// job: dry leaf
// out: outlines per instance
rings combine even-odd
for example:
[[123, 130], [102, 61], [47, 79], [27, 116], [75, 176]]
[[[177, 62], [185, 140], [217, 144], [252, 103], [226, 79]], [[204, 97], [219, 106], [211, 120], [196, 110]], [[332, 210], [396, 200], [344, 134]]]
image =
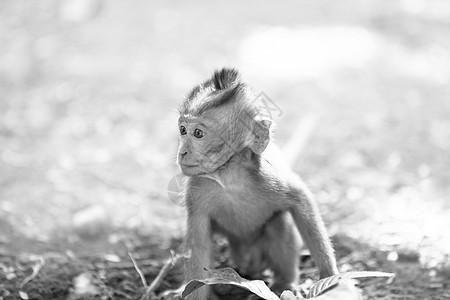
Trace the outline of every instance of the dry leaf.
[[390, 278], [394, 276], [394, 274], [390, 273], [370, 271], [362, 271], [358, 272], [350, 272], [342, 273], [322, 279], [311, 287], [307, 298], [313, 298], [336, 286], [341, 280], [346, 279], [366, 278], [375, 277], [383, 277]]
[[19, 291], [19, 295], [21, 299], [26, 300], [30, 299], [29, 298], [28, 294], [27, 293], [23, 291]]
[[210, 277], [203, 280], [193, 280], [189, 282], [182, 293], [182, 297], [184, 298], [196, 290], [200, 288], [205, 285], [209, 285], [226, 284], [237, 286], [245, 289], [255, 294], [264, 299], [271, 300], [280, 300], [267, 286], [264, 282], [260, 280], [256, 280], [250, 281], [243, 278], [234, 270], [231, 268], [223, 268], [225, 269], [210, 270], [206, 270], [210, 273]]

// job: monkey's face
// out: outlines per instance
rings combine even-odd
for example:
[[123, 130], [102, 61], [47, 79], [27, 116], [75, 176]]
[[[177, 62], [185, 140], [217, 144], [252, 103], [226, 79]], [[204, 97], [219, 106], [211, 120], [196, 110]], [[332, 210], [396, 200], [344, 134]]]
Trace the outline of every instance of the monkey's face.
[[180, 116], [178, 124], [179, 126], [179, 147], [177, 155], [177, 162], [181, 168], [183, 174], [190, 176], [196, 175], [207, 174], [213, 172], [228, 161], [239, 148], [239, 144], [226, 126], [223, 126], [223, 120], [209, 116], [205, 118], [205, 113], [202, 117], [184, 116]]

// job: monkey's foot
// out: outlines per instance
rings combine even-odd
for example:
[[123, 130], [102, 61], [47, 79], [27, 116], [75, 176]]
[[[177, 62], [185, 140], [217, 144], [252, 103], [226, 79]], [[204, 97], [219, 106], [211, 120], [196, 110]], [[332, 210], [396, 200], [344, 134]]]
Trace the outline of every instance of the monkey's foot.
[[291, 283], [281, 282], [274, 282], [274, 283], [270, 285], [270, 288], [279, 298], [283, 292], [286, 291], [290, 291], [294, 293], [294, 294], [298, 294], [299, 292], [298, 288], [295, 284]]

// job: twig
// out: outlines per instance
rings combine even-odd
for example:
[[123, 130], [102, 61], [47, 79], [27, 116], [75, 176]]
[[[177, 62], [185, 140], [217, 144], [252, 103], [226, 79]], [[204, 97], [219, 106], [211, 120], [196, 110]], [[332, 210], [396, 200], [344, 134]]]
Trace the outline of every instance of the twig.
[[171, 256], [167, 261], [151, 284], [146, 290], [145, 294], [142, 296], [140, 300], [150, 300], [152, 295], [162, 282], [164, 278], [167, 274], [181, 259], [185, 259], [190, 257], [190, 254], [175, 254], [173, 250], [171, 250]]
[[132, 255], [130, 250], [128, 250], [128, 253], [131, 259], [134, 266], [134, 267], [138, 273], [140, 277], [145, 288], [147, 288], [148, 287], [144, 274], [140, 268], [137, 264], [135, 260]]
[[44, 258], [41, 256], [39, 256], [37, 261], [32, 268], [33, 270], [31, 274], [25, 278], [23, 280], [20, 284], [19, 287], [21, 290], [23, 287], [23, 286], [32, 280], [37, 276], [39, 272], [42, 268], [44, 266], [45, 262]]
[[[124, 269], [135, 268], [135, 265], [131, 262], [126, 261], [116, 262], [109, 262], [108, 260], [107, 264], [109, 268], [110, 267], [116, 269]], [[151, 272], [157, 268], [161, 264], [158, 264], [156, 260], [152, 259], [142, 259], [144, 260], [139, 260], [139, 264], [142, 270], [142, 267], [147, 267], [151, 269], [152, 270]], [[94, 265], [92, 268], [96, 268]]]

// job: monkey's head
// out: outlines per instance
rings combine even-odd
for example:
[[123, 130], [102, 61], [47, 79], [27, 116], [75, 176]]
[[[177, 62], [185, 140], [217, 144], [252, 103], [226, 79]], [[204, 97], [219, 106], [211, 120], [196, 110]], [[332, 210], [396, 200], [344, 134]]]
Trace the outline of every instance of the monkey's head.
[[261, 154], [267, 146], [270, 140], [270, 130], [271, 120], [263, 117], [250, 90], [240, 79], [239, 73], [234, 69], [224, 69], [215, 72], [212, 78], [195, 87], [183, 102], [179, 109], [180, 116], [178, 121], [180, 137], [177, 161], [185, 175], [191, 176], [211, 173], [228, 162], [235, 154], [247, 148], [257, 154]]

